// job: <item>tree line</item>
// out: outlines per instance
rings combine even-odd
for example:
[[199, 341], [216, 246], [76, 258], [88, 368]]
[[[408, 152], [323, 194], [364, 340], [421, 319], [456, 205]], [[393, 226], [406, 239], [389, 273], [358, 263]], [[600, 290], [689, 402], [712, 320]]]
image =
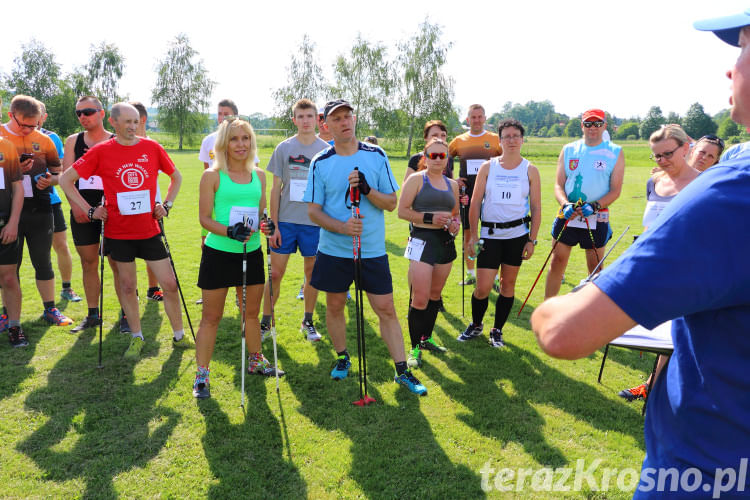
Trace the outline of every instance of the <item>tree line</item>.
[[[414, 143], [421, 146], [421, 127], [429, 119], [442, 119], [453, 134], [463, 132], [463, 117], [454, 102], [454, 79], [444, 71], [452, 42], [444, 40], [442, 28], [425, 18], [414, 34], [396, 44], [396, 52], [391, 55], [383, 44], [357, 36], [349, 50], [337, 55], [333, 64], [333, 79], [328, 81], [318, 59], [315, 43], [305, 34], [298, 48], [291, 55], [285, 83], [272, 91], [276, 109], [271, 117], [255, 112], [247, 117], [255, 127], [293, 130], [290, 108], [298, 98], [305, 97], [321, 103], [331, 98], [346, 98], [353, 106], [358, 117], [356, 134], [404, 140], [409, 154]], [[53, 53], [39, 41], [33, 39], [22, 47], [9, 74], [0, 76], [0, 95], [5, 103], [15, 94], [28, 94], [46, 103], [49, 118], [46, 125], [64, 136], [80, 129], [74, 111], [77, 97], [88, 94], [97, 95], [107, 109], [115, 102], [128, 99], [120, 93], [119, 82], [125, 67], [125, 58], [114, 44], [103, 42], [91, 46], [88, 61], [64, 75]], [[158, 129], [174, 134], [181, 150], [184, 143], [212, 127], [207, 110], [215, 84], [208, 76], [208, 72], [186, 34], [178, 34], [157, 64], [156, 77], [151, 97], [152, 103], [159, 111], [154, 121]], [[647, 139], [654, 130], [666, 123], [680, 123], [691, 137], [697, 138], [707, 134], [716, 134], [731, 143], [750, 139], [747, 132], [731, 120], [727, 109], [711, 117], [697, 101], [681, 116], [673, 111], [665, 116], [659, 106], [652, 106], [644, 117], [618, 118], [607, 113], [608, 131], [615, 140]], [[580, 137], [580, 115], [572, 117], [557, 112], [552, 102], [545, 100], [522, 103], [506, 102], [500, 111], [487, 110], [489, 129], [505, 118], [516, 118], [525, 125], [529, 137]]]

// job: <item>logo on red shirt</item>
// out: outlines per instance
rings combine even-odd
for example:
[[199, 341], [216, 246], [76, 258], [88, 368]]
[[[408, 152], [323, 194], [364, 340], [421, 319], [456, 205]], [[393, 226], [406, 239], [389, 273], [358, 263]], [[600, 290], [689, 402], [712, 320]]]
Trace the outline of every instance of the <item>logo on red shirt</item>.
[[569, 169], [572, 171], [576, 170], [578, 166], [579, 162], [579, 159], [573, 159], [569, 160]]
[[122, 184], [127, 187], [131, 189], [136, 189], [140, 188], [143, 184], [145, 180], [145, 176], [143, 172], [137, 167], [131, 164], [126, 166], [119, 173]]

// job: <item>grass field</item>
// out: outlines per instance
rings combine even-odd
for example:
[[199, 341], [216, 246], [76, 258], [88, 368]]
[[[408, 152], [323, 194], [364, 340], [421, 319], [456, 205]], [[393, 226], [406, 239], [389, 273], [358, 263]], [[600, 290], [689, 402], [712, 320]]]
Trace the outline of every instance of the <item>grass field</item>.
[[[418, 375], [430, 393], [420, 399], [392, 382], [393, 366], [378, 334], [376, 317], [367, 306], [365, 313], [370, 388], [378, 403], [363, 409], [349, 404], [359, 396], [355, 362], [350, 378], [335, 383], [327, 376], [335, 355], [325, 331], [325, 304], [321, 296], [314, 319], [325, 339], [311, 346], [299, 331], [303, 303], [295, 299], [301, 280], [302, 258], [292, 257], [277, 307], [280, 365], [287, 372], [277, 395], [273, 379], [247, 377], [245, 412], [240, 407], [240, 322], [234, 301], [228, 299], [211, 367], [212, 399], [196, 402], [190, 393], [195, 370], [192, 338], [188, 349], [172, 349], [169, 324], [157, 303], [141, 301], [146, 346], [137, 364], [122, 359], [130, 338], [116, 328], [118, 310], [109, 270], [105, 273], [104, 369], [96, 369], [98, 332], [88, 331], [75, 337], [65, 328], [48, 326], [37, 320], [42, 308], [27, 257], [21, 275], [24, 298], [22, 321], [31, 345], [21, 350], [0, 342], [0, 498], [156, 498], [630, 498], [636, 476], [623, 476], [630, 490], [620, 491], [611, 477], [608, 491], [596, 491], [584, 481], [578, 492], [572, 478], [566, 484], [571, 492], [548, 491], [540, 477], [526, 479], [522, 491], [498, 492], [490, 469], [576, 468], [579, 458], [588, 467], [601, 460], [594, 474], [600, 487], [605, 468], [639, 470], [644, 453], [640, 403], [626, 404], [616, 394], [622, 388], [642, 383], [654, 357], [613, 348], [601, 384], [596, 383], [602, 352], [574, 362], [553, 360], [540, 351], [529, 328], [529, 316], [544, 295], [541, 280], [519, 320], [515, 314], [552, 245], [549, 229], [556, 206], [553, 196], [554, 165], [563, 140], [531, 140], [523, 153], [540, 167], [543, 191], [543, 227], [535, 256], [522, 267], [517, 284], [516, 303], [504, 331], [507, 348], [491, 350], [484, 339], [461, 344], [455, 340], [470, 316], [469, 289], [466, 293], [466, 318], [462, 318], [459, 260], [443, 293], [448, 312], [439, 316], [434, 336], [451, 350], [440, 357], [428, 354]], [[170, 153], [184, 177], [183, 187], [165, 227], [195, 330], [201, 318], [196, 284], [200, 256], [200, 230], [197, 220], [198, 181], [202, 170], [195, 151]], [[635, 142], [625, 144], [626, 174], [622, 196], [611, 209], [615, 237], [629, 224], [631, 228], [608, 262], [624, 251], [639, 231], [649, 167], [647, 144]], [[405, 330], [408, 299], [404, 253], [408, 226], [393, 213], [386, 215], [387, 244], [394, 281], [396, 307]], [[561, 292], [567, 292], [586, 275], [583, 252], [575, 250]], [[86, 314], [85, 303], [59, 303], [60, 308], [77, 322]], [[397, 179], [402, 180], [406, 163], [403, 150], [390, 158]], [[271, 155], [274, 140], [264, 138], [259, 155], [264, 166]], [[79, 263], [71, 242], [75, 265], [74, 288], [82, 294]], [[139, 265], [139, 288], [145, 297], [146, 279], [143, 263]], [[355, 354], [354, 324], [350, 323], [350, 353]], [[494, 309], [491, 303], [484, 322], [491, 325]], [[516, 479], [504, 484], [515, 489]]]

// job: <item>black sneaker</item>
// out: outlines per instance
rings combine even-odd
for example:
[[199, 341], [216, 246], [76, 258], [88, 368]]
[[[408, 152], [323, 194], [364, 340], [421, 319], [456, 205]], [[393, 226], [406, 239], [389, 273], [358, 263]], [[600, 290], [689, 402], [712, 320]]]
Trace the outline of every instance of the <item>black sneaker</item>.
[[502, 337], [502, 331], [495, 328], [491, 328], [489, 335], [489, 342], [491, 346], [495, 348], [501, 348], [505, 346]]
[[427, 338], [423, 338], [419, 343], [420, 349], [429, 351], [434, 352], [447, 352], [447, 348], [438, 344], [432, 337]]
[[132, 331], [131, 327], [130, 327], [126, 316], [121, 314], [119, 324], [120, 322], [120, 333], [132, 333]]
[[70, 330], [70, 333], [76, 334], [81, 332], [88, 328], [93, 328], [98, 326], [102, 322], [98, 317], [94, 316], [86, 316], [81, 322], [80, 324]]
[[9, 340], [10, 344], [14, 347], [24, 347], [29, 345], [28, 341], [21, 327], [19, 326], [13, 326], [9, 328], [8, 332]]
[[460, 342], [462, 342], [473, 339], [481, 335], [483, 328], [483, 324], [475, 325], [474, 323], [470, 323], [465, 330], [457, 339]]
[[161, 302], [164, 300], [163, 293], [160, 287], [156, 287], [152, 288], [147, 289], [147, 299], [150, 300], [154, 301]]
[[198, 399], [203, 399], [211, 397], [210, 392], [210, 385], [207, 381], [206, 383], [199, 383], [193, 386], [193, 396]]

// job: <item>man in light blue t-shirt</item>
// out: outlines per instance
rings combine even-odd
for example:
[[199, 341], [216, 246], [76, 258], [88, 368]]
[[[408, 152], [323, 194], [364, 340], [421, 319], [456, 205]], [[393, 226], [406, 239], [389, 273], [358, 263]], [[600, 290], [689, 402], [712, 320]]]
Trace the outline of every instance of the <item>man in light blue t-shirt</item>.
[[[333, 147], [320, 152], [313, 158], [303, 201], [308, 202], [308, 213], [311, 221], [321, 227], [318, 251], [311, 279], [311, 286], [326, 293], [326, 325], [338, 357], [330, 376], [336, 381], [347, 377], [351, 364], [346, 345], [346, 325], [344, 313], [347, 292], [354, 278], [353, 236], [361, 236], [362, 277], [360, 284], [379, 320], [381, 333], [396, 367], [395, 381], [417, 394], [424, 395], [428, 391], [407, 368], [402, 332], [394, 307], [391, 275], [386, 252], [384, 210], [393, 211], [397, 205], [397, 184], [384, 151], [378, 147], [359, 142], [355, 136], [355, 119], [352, 106], [343, 99], [327, 102], [324, 109], [324, 118], [334, 140]], [[350, 189], [357, 188], [361, 194], [360, 209], [361, 219], [353, 217], [349, 195]]]
[[[750, 157], [742, 155], [708, 168], [685, 188], [667, 206], [655, 223], [618, 259], [596, 279], [576, 293], [550, 299], [538, 307], [532, 316], [532, 326], [543, 349], [556, 358], [575, 359], [587, 356], [639, 323], [649, 329], [672, 319], [673, 356], [648, 397], [648, 409], [644, 427], [646, 454], [634, 498], [737, 498], [750, 496], [750, 371], [747, 364], [750, 359], [750, 268], [747, 264], [747, 249], [750, 244], [750, 221], [743, 215], [750, 212]], [[750, 8], [742, 14], [695, 23], [696, 29], [711, 31], [731, 45], [742, 47], [740, 55], [728, 76], [732, 81], [731, 119], [745, 126], [750, 124], [750, 20]]]

